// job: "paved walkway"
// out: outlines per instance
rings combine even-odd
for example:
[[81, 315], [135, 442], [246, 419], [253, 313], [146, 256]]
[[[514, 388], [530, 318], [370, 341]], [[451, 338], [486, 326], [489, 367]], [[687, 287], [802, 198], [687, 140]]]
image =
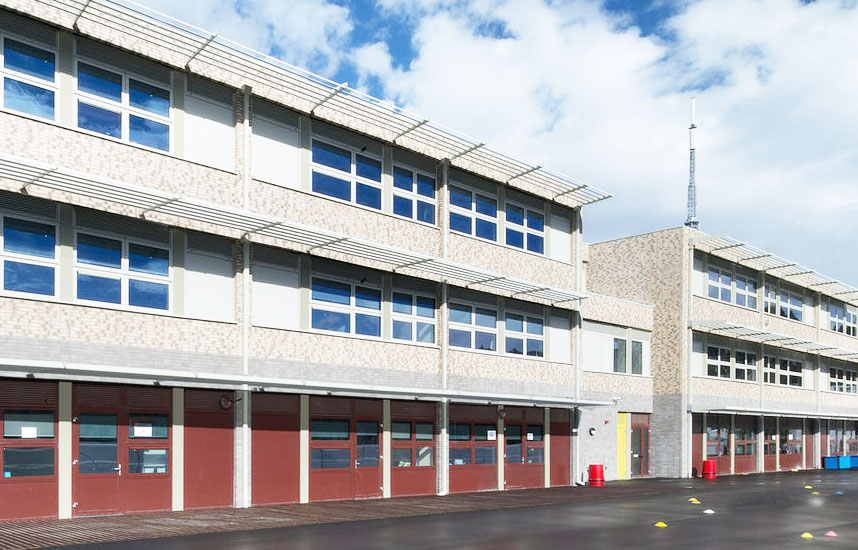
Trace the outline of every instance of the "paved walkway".
[[120, 516], [12, 522], [0, 522], [0, 550], [14, 550], [182, 536], [199, 534], [268, 529], [295, 526], [488, 510], [543, 506], [566, 503], [659, 494], [676, 491], [678, 484], [703, 486], [700, 481], [684, 480], [636, 480], [625, 482], [610, 483], [604, 488], [579, 487], [462, 494], [443, 497], [416, 497], [258, 507], [247, 509], [224, 509]]

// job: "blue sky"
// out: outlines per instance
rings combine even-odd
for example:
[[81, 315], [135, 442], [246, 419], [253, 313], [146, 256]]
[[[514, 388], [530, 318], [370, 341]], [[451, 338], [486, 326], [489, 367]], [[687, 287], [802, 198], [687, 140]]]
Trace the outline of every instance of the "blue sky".
[[384, 99], [522, 159], [576, 177], [613, 193], [615, 197], [584, 209], [585, 240], [593, 242], [681, 225], [686, 218], [689, 106], [691, 95], [697, 96], [697, 146], [698, 216], [705, 232], [736, 237], [858, 287], [852, 236], [858, 233], [858, 44], [858, 0], [476, 0], [194, 0], [137, 0], [143, 4]]

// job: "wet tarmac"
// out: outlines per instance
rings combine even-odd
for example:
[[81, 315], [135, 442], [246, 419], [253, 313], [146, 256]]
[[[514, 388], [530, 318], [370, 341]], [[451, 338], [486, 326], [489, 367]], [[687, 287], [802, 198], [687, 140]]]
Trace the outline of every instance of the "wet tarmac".
[[[816, 547], [858, 549], [858, 471], [812, 471], [796, 473], [726, 477], [714, 481], [692, 480], [658, 480], [634, 481], [637, 490], [611, 497], [515, 508], [495, 509], [245, 531], [237, 531], [64, 547], [89, 550], [121, 548], [125, 550], [314, 549], [332, 550], [373, 548], [422, 549], [436, 548], [463, 549], [629, 549], [760, 550]], [[667, 527], [654, 527], [661, 520]], [[800, 537], [807, 532], [813, 539]], [[695, 497], [699, 504], [688, 501]]]

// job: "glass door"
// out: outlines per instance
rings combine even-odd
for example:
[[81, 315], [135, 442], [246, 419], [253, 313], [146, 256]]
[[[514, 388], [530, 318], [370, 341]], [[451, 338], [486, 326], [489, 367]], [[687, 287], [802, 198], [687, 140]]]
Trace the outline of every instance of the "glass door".
[[355, 497], [369, 497], [380, 496], [382, 481], [379, 455], [380, 425], [379, 421], [356, 421], [356, 438], [355, 481]]
[[79, 415], [77, 425], [77, 455], [75, 459], [77, 488], [74, 506], [76, 515], [119, 513], [119, 479], [122, 474], [122, 465], [119, 460], [118, 447], [118, 419], [116, 414], [86, 413]]

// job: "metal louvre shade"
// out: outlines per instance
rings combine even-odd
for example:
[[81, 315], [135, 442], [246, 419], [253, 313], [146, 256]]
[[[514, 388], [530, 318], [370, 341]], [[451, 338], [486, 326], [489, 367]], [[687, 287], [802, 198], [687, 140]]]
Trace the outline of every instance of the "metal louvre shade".
[[749, 327], [722, 320], [706, 320], [691, 323], [693, 329], [714, 334], [743, 339], [791, 350], [818, 354], [833, 358], [846, 360], [858, 363], [858, 351], [844, 349], [813, 341], [775, 333], [761, 329]]
[[571, 207], [577, 207], [608, 198], [610, 194], [576, 180], [512, 158], [471, 139], [393, 105], [208, 32], [125, 0], [0, 0], [1, 4], [76, 32], [140, 54], [177, 68], [190, 71], [236, 88], [249, 84], [254, 94], [302, 112], [440, 160], [448, 157], [453, 166], [521, 188]]
[[[256, 234], [283, 239], [309, 247], [305, 252], [325, 251], [386, 264], [391, 270], [410, 269], [416, 276], [432, 280], [440, 278], [465, 285], [481, 285], [519, 298], [546, 301], [556, 305], [584, 299], [587, 295], [560, 288], [555, 288], [452, 262], [424, 254], [395, 248], [354, 238], [324, 230], [317, 229], [274, 217], [194, 199], [186, 198], [122, 182], [49, 165], [22, 158], [0, 153], [0, 176], [22, 183], [22, 187], [33, 185], [141, 209], [141, 214], [157, 213], [215, 225], [238, 231], [249, 237]], [[560, 307], [574, 309], [569, 303]]]
[[760, 271], [781, 279], [851, 304], [858, 306], [858, 289], [849, 285], [808, 268], [733, 238], [725, 236], [707, 236], [692, 241], [694, 248], [738, 264], [755, 271]]

